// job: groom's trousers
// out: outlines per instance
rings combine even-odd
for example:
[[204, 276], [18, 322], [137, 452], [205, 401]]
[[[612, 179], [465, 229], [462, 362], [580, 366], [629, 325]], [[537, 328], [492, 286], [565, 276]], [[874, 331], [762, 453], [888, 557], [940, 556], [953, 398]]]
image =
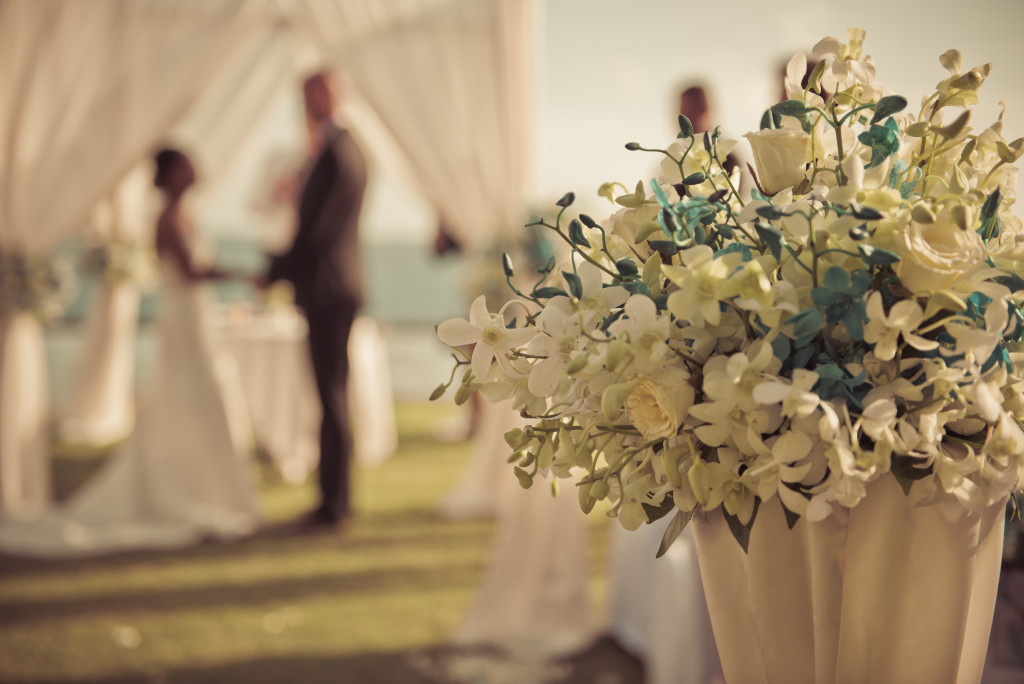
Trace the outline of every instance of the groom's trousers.
[[348, 381], [349, 369], [348, 344], [350, 332], [357, 310], [356, 303], [340, 301], [331, 306], [318, 306], [314, 311], [307, 311], [311, 357], [318, 391], [323, 410], [320, 439], [319, 481], [322, 499], [316, 514], [318, 518], [334, 521], [345, 519], [351, 515], [351, 464], [353, 448], [352, 428], [349, 413]]

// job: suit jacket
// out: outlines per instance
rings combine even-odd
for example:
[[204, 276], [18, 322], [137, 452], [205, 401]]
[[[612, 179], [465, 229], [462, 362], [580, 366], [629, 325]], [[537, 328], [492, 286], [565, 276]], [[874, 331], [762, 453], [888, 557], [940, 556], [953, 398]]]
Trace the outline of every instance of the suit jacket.
[[358, 237], [358, 225], [367, 178], [365, 158], [349, 132], [330, 123], [326, 131], [324, 147], [314, 163], [302, 190], [298, 205], [298, 229], [291, 247], [287, 252], [272, 259], [268, 276], [271, 281], [283, 279], [293, 283], [296, 303], [310, 316], [337, 306], [361, 307], [363, 300], [362, 276]]

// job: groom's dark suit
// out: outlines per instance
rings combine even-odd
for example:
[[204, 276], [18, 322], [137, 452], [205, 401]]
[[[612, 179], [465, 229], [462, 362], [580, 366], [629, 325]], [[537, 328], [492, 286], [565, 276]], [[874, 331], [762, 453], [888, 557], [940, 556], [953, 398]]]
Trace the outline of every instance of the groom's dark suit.
[[358, 223], [366, 182], [365, 159], [349, 132], [330, 123], [324, 130], [325, 143], [305, 182], [298, 206], [298, 230], [289, 251], [272, 259], [268, 276], [270, 281], [283, 279], [293, 283], [296, 304], [304, 311], [308, 321], [310, 349], [318, 390], [323, 406], [319, 475], [322, 500], [315, 517], [326, 522], [344, 519], [350, 515], [350, 462], [353, 444], [347, 390], [349, 363], [347, 348], [351, 326], [363, 299], [358, 238]]

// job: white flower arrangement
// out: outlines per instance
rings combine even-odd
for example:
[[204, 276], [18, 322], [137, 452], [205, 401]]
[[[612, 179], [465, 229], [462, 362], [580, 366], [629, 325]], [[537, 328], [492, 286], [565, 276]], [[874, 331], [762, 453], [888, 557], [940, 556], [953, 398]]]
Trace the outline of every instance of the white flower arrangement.
[[112, 284], [131, 282], [142, 285], [149, 285], [156, 281], [156, 259], [152, 249], [142, 246], [139, 242], [125, 240], [109, 239], [89, 246], [84, 257], [84, 270], [106, 280]]
[[70, 262], [65, 256], [35, 257], [16, 252], [0, 250], [0, 312], [29, 312], [45, 323], [53, 323], [61, 317], [74, 296], [77, 280]]
[[[1024, 484], [1024, 229], [1010, 211], [1024, 139], [1004, 141], [1001, 120], [977, 132], [969, 119], [990, 64], [963, 71], [960, 52], [949, 50], [939, 58], [948, 74], [915, 112], [877, 81], [873, 59], [862, 52], [864, 30], [850, 29], [848, 42], [826, 37], [813, 48], [819, 62], [802, 88], [808, 58], [800, 53], [788, 64], [787, 99], [765, 111], [759, 131], [750, 134], [758, 188], [746, 202], [737, 190], [739, 170], [727, 175], [722, 162], [735, 144], [714, 131], [697, 137], [683, 116], [677, 141], [662, 150], [661, 177], [613, 199], [621, 208], [600, 223], [583, 214], [564, 223], [574, 195], [562, 197], [555, 221], [537, 220], [572, 247], [566, 260], [545, 264], [532, 291], [515, 289], [511, 260], [504, 258], [505, 276], [518, 297], [491, 314], [482, 296], [473, 303], [469, 318], [445, 321], [436, 333], [451, 348], [474, 344], [471, 354], [457, 349], [452, 378], [433, 392], [436, 399], [459, 378], [458, 402], [477, 390], [490, 401], [511, 398], [529, 424], [506, 435], [519, 481], [528, 488], [539, 474], [574, 480], [584, 512], [603, 499], [627, 530], [675, 512], [662, 545], [662, 554], [695, 513], [720, 507], [744, 550], [760, 504], [778, 496], [791, 526], [801, 517], [822, 521], [836, 506], [855, 507], [872, 480], [895, 476], [906, 491], [920, 487], [929, 503], [952, 497], [972, 511], [1004, 500]], [[615, 185], [605, 184], [598, 193], [612, 198]]]

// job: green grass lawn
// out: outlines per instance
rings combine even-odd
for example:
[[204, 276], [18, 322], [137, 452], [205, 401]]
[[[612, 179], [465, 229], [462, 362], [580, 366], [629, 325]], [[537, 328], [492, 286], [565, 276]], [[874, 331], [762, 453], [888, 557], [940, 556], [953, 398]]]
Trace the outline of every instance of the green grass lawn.
[[[310, 509], [316, 498], [313, 485], [284, 485], [267, 470], [261, 470], [263, 501], [268, 521], [267, 529], [254, 537], [232, 544], [209, 543], [186, 551], [124, 554], [100, 559], [46, 562], [0, 557], [0, 682], [253, 682], [412, 683], [436, 681], [435, 675], [411, 664], [441, 657], [446, 637], [473, 598], [487, 561], [494, 524], [490, 521], [452, 522], [436, 514], [438, 499], [456, 481], [468, 458], [469, 444], [441, 444], [432, 437], [433, 427], [451, 412], [447, 404], [410, 404], [397, 407], [400, 444], [395, 456], [376, 469], [358, 470], [356, 484], [357, 520], [345, 537], [326, 532], [295, 534], [284, 524]], [[639, 666], [605, 641], [565, 664], [563, 682], [638, 682]], [[64, 495], [98, 466], [104, 454], [58, 454], [54, 460], [55, 488]], [[603, 608], [608, 522], [598, 515], [589, 522], [594, 606]]]

